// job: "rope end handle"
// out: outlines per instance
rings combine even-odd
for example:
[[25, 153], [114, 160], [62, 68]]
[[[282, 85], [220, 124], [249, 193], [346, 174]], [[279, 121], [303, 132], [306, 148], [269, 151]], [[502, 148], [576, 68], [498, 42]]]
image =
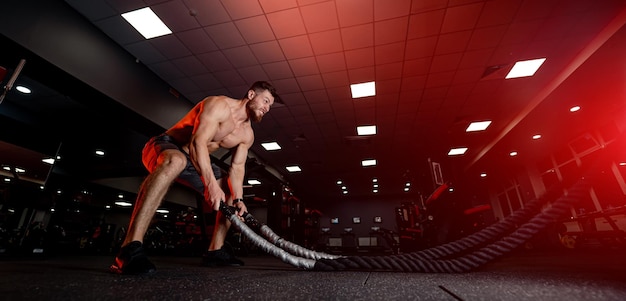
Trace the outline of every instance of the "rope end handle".
[[[220, 211], [221, 211], [229, 216], [240, 210], [240, 209], [234, 206], [230, 206], [225, 203], [224, 200], [220, 200], [220, 205], [219, 207]], [[246, 217], [251, 216], [248, 212], [243, 212], [245, 213], [241, 216], [244, 218], [248, 218]]]

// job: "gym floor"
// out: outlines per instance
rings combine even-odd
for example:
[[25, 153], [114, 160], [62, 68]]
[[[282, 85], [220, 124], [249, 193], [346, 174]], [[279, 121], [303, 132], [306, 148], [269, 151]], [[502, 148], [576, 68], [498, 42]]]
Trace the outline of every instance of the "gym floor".
[[455, 274], [372, 272], [321, 272], [300, 270], [267, 255], [253, 255], [242, 257], [247, 265], [240, 267], [208, 268], [199, 266], [200, 258], [167, 256], [151, 258], [159, 270], [155, 274], [144, 276], [113, 275], [107, 269], [114, 259], [110, 256], [59, 256], [48, 258], [0, 258], [0, 299], [5, 300], [586, 300], [626, 300], [626, 257], [623, 250], [583, 250], [538, 251], [519, 250], [471, 272]]

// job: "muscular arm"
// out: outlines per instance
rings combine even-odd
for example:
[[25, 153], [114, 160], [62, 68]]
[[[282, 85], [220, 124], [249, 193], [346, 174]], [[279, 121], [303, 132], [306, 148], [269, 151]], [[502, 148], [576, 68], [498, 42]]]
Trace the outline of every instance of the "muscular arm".
[[[229, 173], [229, 184], [233, 199], [242, 198], [243, 200], [243, 184], [245, 173], [245, 164], [247, 159], [248, 151], [253, 142], [253, 135], [246, 142], [239, 144], [235, 150], [231, 161], [231, 165]], [[240, 215], [247, 211], [245, 204], [239, 204], [238, 202], [237, 206], [241, 209], [238, 213]]]
[[219, 186], [211, 167], [209, 145], [214, 139], [220, 124], [229, 118], [230, 110], [225, 102], [213, 99], [206, 102], [202, 107], [195, 121], [193, 133], [189, 145], [189, 153], [192, 163], [199, 173], [205, 186], [205, 200], [210, 201], [214, 208], [219, 208], [219, 201], [225, 198], [224, 193]]

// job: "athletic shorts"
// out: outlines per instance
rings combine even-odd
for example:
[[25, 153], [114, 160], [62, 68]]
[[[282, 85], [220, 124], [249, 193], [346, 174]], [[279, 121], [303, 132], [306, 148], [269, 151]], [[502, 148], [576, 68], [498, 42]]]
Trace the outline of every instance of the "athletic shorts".
[[[178, 150], [184, 154], [187, 160], [186, 166], [182, 172], [181, 172], [176, 180], [179, 183], [191, 188], [202, 195], [204, 195], [205, 187], [199, 173], [195, 168], [190, 159], [189, 154], [184, 151], [175, 141], [171, 136], [162, 133], [161, 135], [151, 138], [146, 144], [143, 151], [144, 159], [145, 157], [145, 153], [151, 149], [153, 149], [157, 157], [158, 157], [161, 152], [168, 149], [173, 149]], [[222, 176], [222, 170], [212, 162], [212, 168], [216, 179], [220, 179]], [[143, 162], [147, 169], [148, 168], [147, 163]]]

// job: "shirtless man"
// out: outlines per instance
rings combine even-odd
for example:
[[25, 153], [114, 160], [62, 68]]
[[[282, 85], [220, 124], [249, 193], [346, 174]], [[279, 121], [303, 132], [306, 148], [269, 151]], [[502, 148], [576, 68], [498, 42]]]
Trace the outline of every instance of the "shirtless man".
[[[229, 205], [238, 207], [240, 216], [248, 211], [243, 201], [243, 184], [247, 154], [254, 141], [254, 135], [250, 121], [260, 122], [263, 116], [268, 113], [275, 100], [280, 103], [280, 99], [272, 85], [261, 81], [253, 84], [243, 99], [239, 100], [223, 96], [210, 96], [201, 101], [185, 116], [163, 134], [149, 140], [142, 153], [143, 164], [150, 173], [141, 185], [124, 242], [110, 270], [122, 274], [144, 274], [156, 271], [154, 264], [147, 258], [142, 247], [143, 238], [156, 211], [174, 180], [191, 188], [203, 195], [206, 202], [212, 209], [217, 211], [216, 225], [208, 252], [203, 255], [204, 264], [213, 266], [218, 265], [239, 265], [244, 264], [223, 248], [225, 238], [230, 224], [219, 211], [220, 201], [224, 201]], [[221, 170], [211, 162], [210, 153], [220, 148], [233, 149], [233, 153], [228, 178], [230, 193], [228, 199], [222, 188]]]

